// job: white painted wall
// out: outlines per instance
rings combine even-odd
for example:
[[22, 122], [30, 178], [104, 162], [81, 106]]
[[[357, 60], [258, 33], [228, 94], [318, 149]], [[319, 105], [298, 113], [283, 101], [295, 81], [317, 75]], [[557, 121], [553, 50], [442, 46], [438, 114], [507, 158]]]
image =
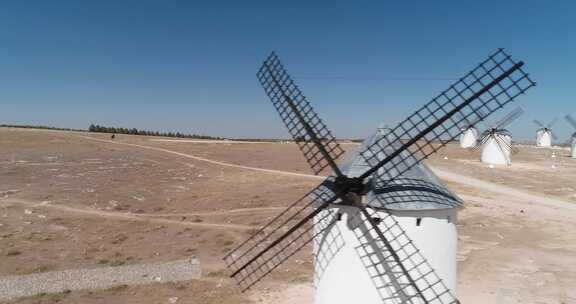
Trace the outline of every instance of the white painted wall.
[[[345, 211], [342, 220], [336, 223], [337, 228], [325, 231], [326, 240], [334, 240], [334, 235], [330, 236], [329, 233], [340, 234], [344, 244], [333, 256], [329, 253], [336, 251], [338, 242], [334, 241], [314, 244], [316, 281], [315, 304], [348, 304], [352, 303], [373, 304], [382, 304], [382, 299], [360, 258], [355, 248], [359, 245], [357, 237], [349, 227], [348, 216], [356, 211], [351, 207], [343, 207]], [[395, 219], [418, 248], [439, 277], [443, 279], [444, 285], [450, 289], [455, 294], [457, 271], [456, 255], [457, 249], [457, 232], [456, 228], [457, 214], [457, 208], [425, 211], [395, 211], [390, 219]], [[417, 268], [411, 272], [411, 276], [418, 277]], [[385, 218], [387, 213], [378, 212], [379, 216]], [[402, 252], [398, 252], [401, 259], [407, 255]], [[422, 219], [418, 227], [416, 223], [418, 218]], [[327, 265], [326, 260], [331, 256], [333, 257]]]
[[552, 143], [552, 135], [550, 131], [541, 129], [543, 130], [538, 130], [536, 136], [536, 142], [537, 146], [542, 147], [551, 147]]
[[571, 150], [572, 158], [576, 158], [576, 136], [573, 136], [572, 139]]
[[469, 128], [463, 132], [460, 137], [460, 144], [461, 148], [472, 148], [476, 146], [479, 134], [476, 128]]
[[512, 143], [512, 140], [510, 136], [496, 134], [504, 141], [507, 142], [509, 146], [505, 145], [500, 145], [500, 147], [494, 137], [490, 137], [484, 144], [482, 148], [481, 158], [481, 162], [496, 165], [511, 165], [511, 151], [510, 147]]

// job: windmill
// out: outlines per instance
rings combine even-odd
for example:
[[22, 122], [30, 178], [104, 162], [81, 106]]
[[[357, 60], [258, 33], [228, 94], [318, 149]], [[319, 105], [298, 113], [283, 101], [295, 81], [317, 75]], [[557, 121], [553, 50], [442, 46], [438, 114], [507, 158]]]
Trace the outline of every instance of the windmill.
[[481, 162], [493, 165], [511, 165], [512, 143], [512, 135], [508, 130], [504, 129], [520, 116], [524, 113], [523, 108], [518, 107], [504, 117], [482, 133], [481, 148]]
[[[443, 235], [437, 235], [426, 243], [414, 243], [403, 223], [408, 218], [410, 223], [421, 223], [434, 218], [427, 210], [421, 210], [418, 198], [402, 193], [408, 189], [427, 188], [417, 182], [410, 183], [410, 172], [425, 159], [459, 135], [461, 124], [485, 119], [490, 114], [508, 104], [535, 84], [522, 69], [523, 62], [516, 62], [500, 48], [466, 75], [392, 129], [377, 132], [375, 136], [366, 140], [361, 148], [354, 154], [352, 164], [363, 164], [338, 167], [336, 161], [344, 152], [290, 77], [274, 52], [266, 59], [257, 76], [293, 138], [304, 138], [297, 143], [315, 174], [329, 167], [333, 173], [326, 180], [288, 207], [280, 214], [224, 257], [231, 274], [243, 291], [250, 288], [300, 250], [313, 242], [316, 266], [323, 261], [335, 261], [344, 249], [357, 245], [359, 256], [350, 257], [350, 263], [359, 260], [364, 272], [326, 274], [321, 279], [322, 287], [316, 289], [316, 304], [333, 303], [350, 303], [352, 298], [364, 303], [459, 303], [452, 293], [454, 286], [448, 287], [428, 261], [427, 250], [418, 251], [417, 245], [431, 249], [444, 247]], [[385, 193], [391, 193], [405, 205], [412, 205], [405, 219], [388, 210], [392, 204]], [[350, 238], [330, 238], [337, 227], [347, 234], [355, 236], [355, 243], [346, 243]], [[318, 250], [326, 241], [341, 251]], [[356, 284], [360, 274], [374, 284]], [[319, 292], [333, 292], [343, 297], [337, 298], [323, 295]], [[462, 119], [455, 119], [455, 113], [460, 113]], [[484, 110], [485, 116], [480, 116], [480, 109]], [[325, 253], [329, 258], [323, 258], [320, 253]]]
[[[571, 154], [572, 158], [576, 158], [576, 132], [571, 135], [571, 140], [570, 144], [571, 148]], [[566, 120], [574, 129], [576, 131], [576, 120], [569, 115], [566, 115], [565, 118]]]
[[[460, 146], [462, 148], [475, 148], [479, 140], [480, 134], [476, 125], [479, 121], [475, 121], [464, 125], [461, 129], [462, 133], [459, 140]], [[479, 112], [479, 116], [483, 117], [485, 116], [480, 109]], [[457, 113], [457, 118], [462, 118]]]
[[472, 148], [476, 147], [479, 137], [479, 132], [477, 128], [473, 127], [469, 127], [465, 129], [460, 137], [460, 144], [461, 148]]
[[552, 121], [546, 125], [542, 124], [539, 120], [534, 120], [533, 122], [540, 127], [537, 131], [536, 134], [536, 145], [539, 147], [551, 147], [552, 143], [552, 139], [557, 139], [551, 128], [556, 123], [558, 119], [557, 118]]

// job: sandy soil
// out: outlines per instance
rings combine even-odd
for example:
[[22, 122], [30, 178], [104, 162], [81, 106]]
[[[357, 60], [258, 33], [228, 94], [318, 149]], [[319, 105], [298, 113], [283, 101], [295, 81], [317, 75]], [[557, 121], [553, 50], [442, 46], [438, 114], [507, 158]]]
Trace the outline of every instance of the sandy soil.
[[[221, 257], [282, 207], [296, 199], [321, 180], [312, 176], [297, 147], [292, 144], [240, 144], [216, 142], [175, 142], [140, 136], [120, 136], [112, 143], [106, 134], [93, 134], [0, 128], [0, 276], [72, 269], [168, 261], [194, 256], [200, 260], [204, 275], [202, 279], [187, 282], [138, 286], [122, 286], [106, 290], [75, 291], [20, 299], [11, 303], [251, 303], [304, 303], [312, 300], [311, 263], [309, 250], [303, 251], [252, 291], [241, 295], [226, 277]], [[429, 161], [454, 190], [466, 200], [467, 205], [460, 213], [459, 284], [458, 295], [463, 303], [576, 303], [576, 210], [576, 160], [567, 158], [568, 151], [520, 147], [511, 167], [491, 169], [477, 161], [478, 154], [450, 146]], [[355, 145], [343, 145], [347, 149], [353, 149]], [[281, 174], [286, 171], [298, 174]]]

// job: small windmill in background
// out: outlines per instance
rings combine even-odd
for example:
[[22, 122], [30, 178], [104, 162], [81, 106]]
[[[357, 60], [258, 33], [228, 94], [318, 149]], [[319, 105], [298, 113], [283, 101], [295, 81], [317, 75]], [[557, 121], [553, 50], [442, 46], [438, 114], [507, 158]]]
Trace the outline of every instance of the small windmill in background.
[[566, 115], [565, 118], [568, 123], [572, 126], [575, 131], [572, 135], [570, 140], [571, 152], [571, 156], [576, 159], [576, 121], [572, 116], [568, 115]]
[[536, 125], [540, 127], [537, 131], [536, 134], [536, 146], [541, 147], [551, 147], [552, 145], [553, 139], [557, 141], [557, 136], [553, 133], [552, 128], [554, 124], [559, 120], [557, 118], [552, 121], [546, 125], [542, 124], [541, 122], [537, 120], [533, 120], [533, 121]]
[[[480, 134], [477, 127], [475, 126], [477, 122], [472, 122], [474, 123], [469, 123], [465, 125], [461, 128], [462, 132], [459, 139], [460, 147], [466, 149], [470, 148], [474, 148], [477, 146], [479, 139]], [[480, 113], [480, 116], [486, 116], [482, 114], [484, 113]]]
[[421, 162], [460, 135], [462, 125], [481, 120], [511, 102], [535, 84], [522, 69], [523, 62], [515, 62], [501, 48], [458, 81], [390, 130], [381, 129], [368, 139], [344, 166], [338, 166], [336, 161], [343, 151], [331, 133], [287, 73], [277, 56], [273, 53], [266, 59], [258, 74], [261, 84], [314, 172], [318, 174], [325, 168], [332, 168], [332, 175], [303, 197], [292, 204], [271, 221], [224, 257], [231, 274], [243, 291], [252, 287], [288, 259], [310, 243], [314, 243], [314, 261], [317, 280], [315, 304], [385, 303], [436, 304], [459, 303], [454, 294], [456, 279], [456, 242], [455, 217], [446, 217], [446, 212], [453, 212], [458, 204], [439, 184]]
[[523, 114], [525, 112], [520, 106], [509, 113], [482, 133], [481, 146], [481, 162], [493, 165], [511, 165], [511, 156], [513, 151], [512, 142], [512, 134], [506, 128]]

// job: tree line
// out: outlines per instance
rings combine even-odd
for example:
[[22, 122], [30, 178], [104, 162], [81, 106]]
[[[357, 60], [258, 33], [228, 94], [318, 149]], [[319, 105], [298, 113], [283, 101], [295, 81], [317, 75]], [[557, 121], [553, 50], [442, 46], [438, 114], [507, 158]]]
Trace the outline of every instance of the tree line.
[[[301, 139], [296, 140], [290, 139], [274, 139], [252, 138], [227, 138], [193, 134], [186, 134], [178, 132], [165, 132], [142, 130], [134, 128], [125, 128], [109, 127], [91, 124], [87, 130], [69, 128], [65, 128], [37, 125], [22, 125], [0, 124], [0, 127], [19, 128], [42, 129], [67, 131], [86, 132], [97, 132], [119, 134], [138, 135], [157, 136], [181, 138], [202, 139], [225, 140], [243, 141], [266, 142], [296, 142]], [[362, 139], [350, 139], [347, 141], [356, 142], [362, 142]]]
[[89, 133], [90, 132], [113, 133], [114, 134], [140, 135], [153, 136], [172, 137], [181, 138], [206, 139], [215, 139], [219, 140], [224, 138], [204, 135], [192, 134], [187, 134], [179, 132], [165, 132], [145, 130], [140, 130], [136, 128], [129, 128], [115, 127], [103, 126], [91, 124], [88, 129]]
[[5, 124], [0, 124], [0, 127], [15, 128], [19, 128], [38, 129], [57, 130], [65, 131], [69, 131], [86, 132], [86, 130], [75, 129], [71, 128], [64, 128], [48, 126], [38, 125], [25, 125]]

